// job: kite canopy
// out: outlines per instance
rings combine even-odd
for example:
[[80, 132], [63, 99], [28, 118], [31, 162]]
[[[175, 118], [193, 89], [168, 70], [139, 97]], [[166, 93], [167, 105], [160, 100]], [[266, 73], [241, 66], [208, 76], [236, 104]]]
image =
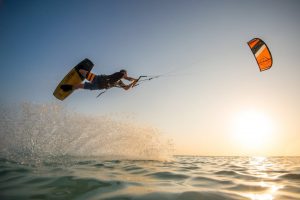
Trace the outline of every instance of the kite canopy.
[[262, 71], [270, 69], [272, 66], [273, 61], [271, 53], [265, 42], [258, 38], [255, 38], [248, 42], [248, 44], [251, 49], [251, 50], [255, 57], [259, 67], [260, 71]]

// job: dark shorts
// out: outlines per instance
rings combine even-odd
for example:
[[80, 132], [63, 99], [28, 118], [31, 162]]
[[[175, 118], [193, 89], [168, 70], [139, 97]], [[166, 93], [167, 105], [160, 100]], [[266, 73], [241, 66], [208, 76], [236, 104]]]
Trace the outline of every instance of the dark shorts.
[[106, 87], [106, 83], [105, 78], [101, 75], [96, 75], [92, 82], [85, 82], [84, 85], [84, 89], [94, 90], [98, 90], [105, 89]]

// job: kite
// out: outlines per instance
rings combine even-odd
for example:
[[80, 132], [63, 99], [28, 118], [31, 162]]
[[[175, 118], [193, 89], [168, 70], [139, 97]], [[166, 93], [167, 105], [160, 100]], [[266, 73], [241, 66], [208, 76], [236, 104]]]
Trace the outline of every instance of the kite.
[[271, 53], [268, 47], [265, 43], [264, 41], [259, 38], [254, 38], [248, 42], [248, 44], [251, 49], [251, 50], [254, 55], [260, 70], [261, 71], [267, 70], [271, 68], [273, 63], [273, 61]]

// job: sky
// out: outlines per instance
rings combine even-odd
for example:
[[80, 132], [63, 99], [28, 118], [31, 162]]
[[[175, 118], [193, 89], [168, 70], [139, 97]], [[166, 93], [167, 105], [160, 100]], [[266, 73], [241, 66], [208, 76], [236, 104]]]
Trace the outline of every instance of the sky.
[[[27, 102], [42, 104], [55, 103], [65, 106], [77, 112], [89, 115], [131, 115], [135, 122], [150, 125], [173, 140], [177, 154], [208, 155], [283, 155], [300, 156], [300, 67], [298, 59], [300, 55], [300, 11], [300, 2], [296, 0], [238, 0], [97, 0], [30, 0], [26, 1], [10, 0], [0, 0], [0, 64], [3, 74], [0, 81], [1, 102], [5, 104], [16, 104]], [[125, 68], [130, 76], [135, 77], [142, 75], [165, 75], [160, 78], [148, 82], [128, 91], [113, 89], [97, 99], [98, 91], [76, 91], [63, 102], [56, 99], [52, 94], [57, 85], [68, 71], [85, 58], [89, 58], [95, 65], [92, 71], [97, 74], [110, 74]], [[273, 58], [273, 66], [269, 71], [260, 72], [247, 42], [256, 37], [263, 39], [270, 48]]]

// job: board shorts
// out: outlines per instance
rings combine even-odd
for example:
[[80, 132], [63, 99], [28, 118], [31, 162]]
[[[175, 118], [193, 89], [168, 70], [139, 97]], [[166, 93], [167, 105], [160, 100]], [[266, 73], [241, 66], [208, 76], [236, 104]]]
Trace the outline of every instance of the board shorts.
[[84, 85], [84, 89], [94, 90], [98, 90], [105, 89], [107, 88], [107, 84], [105, 76], [101, 75], [96, 75], [93, 80], [92, 82], [85, 82]]

